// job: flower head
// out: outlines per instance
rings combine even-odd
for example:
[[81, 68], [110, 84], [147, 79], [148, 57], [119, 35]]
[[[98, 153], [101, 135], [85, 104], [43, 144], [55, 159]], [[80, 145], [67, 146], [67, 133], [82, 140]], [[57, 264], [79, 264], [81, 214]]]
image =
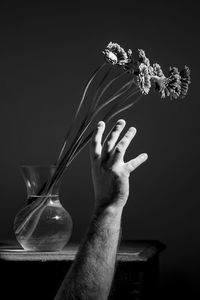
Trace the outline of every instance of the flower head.
[[170, 99], [174, 99], [183, 98], [186, 96], [190, 82], [190, 69], [186, 66], [180, 73], [177, 67], [170, 67], [169, 73], [167, 77], [164, 74], [161, 67], [158, 63], [154, 63], [151, 67], [149, 58], [147, 58], [144, 49], [139, 49], [133, 54], [131, 49], [126, 51], [117, 43], [110, 42], [106, 48], [103, 52], [106, 60], [109, 64], [122, 66], [123, 70], [127, 71], [137, 78], [137, 84], [142, 94], [147, 95], [150, 90], [152, 82], [155, 84], [155, 89], [158, 90], [162, 98], [170, 97]]
[[132, 53], [131, 49], [130, 49], [126, 52], [119, 44], [110, 42], [107, 46], [103, 53], [107, 62], [113, 65], [117, 65], [124, 66], [129, 63], [131, 59]]
[[183, 99], [186, 95], [188, 91], [189, 85], [191, 82], [191, 77], [190, 73], [191, 73], [189, 68], [186, 65], [182, 71], [180, 71], [181, 81], [181, 87], [180, 98]]
[[163, 76], [163, 78], [161, 75], [161, 80], [159, 81], [157, 81], [157, 88], [161, 94], [161, 98], [164, 98], [169, 95], [170, 99], [176, 99], [180, 96], [181, 90], [181, 77], [177, 67], [170, 67], [170, 69], [169, 74], [167, 78]]
[[139, 65], [139, 69], [137, 77], [137, 82], [140, 89], [142, 93], [142, 94], [147, 95], [149, 93], [151, 86], [151, 77], [149, 73], [149, 69], [146, 64], [142, 63]]
[[150, 61], [146, 56], [145, 51], [142, 49], [138, 49], [138, 59], [139, 63], [143, 63], [148, 67], [150, 67]]
[[160, 91], [162, 87], [166, 80], [166, 77], [165, 77], [160, 65], [156, 63], [154, 63], [153, 66], [150, 66], [149, 69], [151, 77], [151, 81], [155, 83], [155, 88], [156, 90]]
[[163, 77], [164, 75], [163, 71], [162, 71], [161, 67], [158, 63], [154, 63], [152, 68], [152, 76], [155, 75], [153, 76]]
[[129, 71], [128, 72], [133, 74], [134, 72], [134, 60], [132, 54], [132, 50], [130, 49], [128, 49], [127, 54], [128, 58], [127, 63], [126, 62], [123, 66], [123, 68], [125, 71]]

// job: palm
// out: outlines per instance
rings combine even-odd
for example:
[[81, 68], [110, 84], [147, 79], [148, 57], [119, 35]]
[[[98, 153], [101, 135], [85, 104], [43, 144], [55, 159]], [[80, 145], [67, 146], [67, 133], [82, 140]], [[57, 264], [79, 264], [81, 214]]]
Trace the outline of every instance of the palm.
[[142, 154], [126, 163], [124, 161], [124, 155], [126, 150], [134, 136], [135, 136], [136, 130], [134, 127], [130, 127], [122, 139], [118, 143], [118, 139], [121, 133], [125, 126], [125, 120], [119, 120], [111, 132], [102, 145], [102, 136], [106, 125], [102, 122], [99, 123], [96, 132], [94, 133], [91, 148], [92, 175], [93, 179], [94, 189], [96, 200], [98, 205], [105, 205], [113, 203], [123, 205], [126, 203], [129, 193], [129, 176], [132, 171], [147, 159], [147, 154]]

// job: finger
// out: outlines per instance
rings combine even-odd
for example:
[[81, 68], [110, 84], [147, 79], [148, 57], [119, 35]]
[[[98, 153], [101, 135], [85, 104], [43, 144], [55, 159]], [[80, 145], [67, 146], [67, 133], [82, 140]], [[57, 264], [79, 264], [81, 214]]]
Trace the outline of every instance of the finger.
[[130, 173], [131, 172], [133, 171], [138, 167], [148, 159], [148, 155], [146, 153], [142, 153], [144, 154], [141, 154], [134, 159], [133, 159], [126, 163], [127, 167]]
[[123, 159], [123, 158], [128, 147], [130, 143], [134, 137], [136, 133], [136, 128], [132, 127], [131, 126], [124, 136], [116, 146], [113, 153], [114, 155], [114, 160], [119, 160]]
[[101, 121], [99, 122], [98, 122], [97, 126], [94, 131], [91, 141], [90, 153], [91, 159], [96, 159], [100, 157], [101, 155], [102, 146], [101, 144], [102, 140], [102, 136], [105, 129], [105, 122]]
[[114, 147], [120, 135], [120, 134], [124, 128], [126, 124], [125, 120], [121, 119], [117, 121], [117, 122], [105, 139], [103, 145], [103, 153], [111, 152], [111, 151]]

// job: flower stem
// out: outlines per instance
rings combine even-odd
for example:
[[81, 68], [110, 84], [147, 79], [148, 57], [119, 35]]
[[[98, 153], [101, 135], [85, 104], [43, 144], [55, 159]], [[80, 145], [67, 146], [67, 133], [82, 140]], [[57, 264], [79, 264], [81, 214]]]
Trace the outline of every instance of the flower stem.
[[[107, 101], [105, 101], [97, 110], [97, 106], [100, 99], [111, 84], [127, 72], [125, 72], [118, 75], [114, 78], [108, 82], [108, 83], [102, 91], [97, 100], [96, 99], [98, 92], [98, 91], [96, 93], [93, 99], [92, 105], [91, 106], [80, 127], [77, 133], [75, 138], [72, 143], [73, 144], [76, 142], [78, 137], [82, 136], [82, 132], [84, 133], [85, 131], [91, 123], [91, 122], [98, 113], [105, 107], [128, 90], [134, 82], [134, 79], [132, 79], [125, 84], [119, 89], [110, 96]], [[110, 71], [109, 69], [100, 83], [98, 88], [97, 90], [99, 89], [108, 75], [108, 74]], [[94, 105], [94, 107], [92, 110], [92, 106]], [[87, 120], [88, 122], [88, 124], [86, 126]], [[84, 131], [83, 129], [86, 124]], [[96, 104], [95, 102], [96, 100]]]
[[[132, 85], [132, 80], [131, 80], [120, 88], [117, 92], [115, 92], [113, 97], [112, 97], [105, 103], [96, 111], [94, 113], [86, 126], [80, 130], [81, 128], [79, 130], [78, 134], [77, 134], [72, 142], [71, 146], [68, 150], [67, 152], [62, 159], [61, 159], [53, 176], [46, 188], [46, 191], [50, 191], [48, 190], [53, 187], [54, 184], [58, 181], [65, 169], [68, 165], [68, 162], [76, 151], [77, 148], [80, 144], [82, 140], [84, 134], [88, 128], [92, 121], [101, 110], [110, 103], [119, 97], [127, 92]], [[138, 91], [138, 88], [134, 89]]]
[[69, 137], [74, 126], [76, 120], [79, 114], [80, 110], [82, 106], [87, 92], [90, 85], [97, 75], [102, 69], [106, 64], [107, 63], [104, 63], [96, 69], [93, 73], [85, 86], [82, 97], [81, 99], [78, 107], [73, 120], [68, 130], [66, 135], [60, 152], [58, 158], [56, 162], [56, 166], [58, 164], [61, 159], [62, 156], [67, 143]]
[[[127, 83], [116, 92], [112, 96], [109, 100], [108, 100], [95, 111], [88, 122], [84, 129], [82, 125], [78, 133], [74, 139], [73, 143], [72, 141], [72, 145], [71, 149], [73, 150], [73, 146], [76, 146], [77, 142], [78, 144], [79, 142], [91, 123], [101, 110], [104, 108], [113, 101], [115, 100], [127, 92], [130, 88], [132, 84], [133, 83], [131, 81]], [[67, 158], [67, 155], [65, 155], [64, 159]], [[70, 153], [69, 154], [70, 156]]]
[[93, 112], [95, 109], [96, 109], [99, 103], [99, 102], [101, 99], [103, 95], [114, 82], [121, 77], [127, 73], [128, 72], [124, 72], [122, 73], [121, 73], [108, 82], [108, 83], [104, 88], [97, 99], [97, 100], [95, 104]]
[[97, 100], [97, 98], [99, 91], [105, 81], [109, 75], [111, 71], [112, 67], [110, 67], [100, 82], [97, 89], [95, 94], [92, 100], [92, 102], [89, 108], [86, 118], [88, 118], [94, 110], [96, 106], [98, 98]]
[[[114, 113], [109, 116], [107, 114], [103, 119], [103, 121], [106, 122], [110, 121], [112, 118], [121, 112], [126, 110], [134, 105], [141, 99], [142, 95], [140, 94], [134, 101], [118, 110]], [[93, 134], [94, 130], [93, 129], [79, 146], [74, 154], [69, 161], [67, 165], [67, 168], [70, 165], [73, 160], [88, 143], [90, 140]], [[135, 94], [133, 93], [127, 97], [126, 100], [127, 100], [132, 96]]]
[[94, 112], [90, 119], [85, 127], [84, 127], [86, 120], [85, 118], [77, 134], [72, 142], [72, 145], [68, 152], [65, 155], [62, 160], [62, 163], [66, 160], [68, 155], [73, 151], [73, 147], [77, 147], [76, 146], [79, 142], [91, 123], [100, 111], [113, 101], [117, 99], [119, 97], [127, 92], [130, 88], [132, 84], [132, 81], [129, 81], [129, 82], [122, 86], [118, 91], [113, 94], [111, 98], [110, 98]]
[[[71, 152], [66, 159], [65, 164], [63, 164], [62, 169], [61, 173], [60, 171], [56, 179], [55, 183], [59, 181], [62, 176], [65, 169], [70, 165], [73, 160], [83, 148], [84, 148], [91, 138], [93, 133], [93, 130], [85, 139], [81, 144], [82, 138], [78, 139], [77, 143], [72, 147]], [[122, 108], [116, 112], [113, 112], [119, 105], [119, 103], [115, 104], [104, 117], [103, 120], [105, 122], [111, 119], [117, 114], [124, 110], [128, 109], [130, 107], [135, 103], [138, 102], [139, 98], [137, 98], [134, 102]], [[124, 103], [131, 97], [139, 92], [138, 88], [135, 88], [127, 97], [123, 98], [122, 104], [123, 103]], [[142, 96], [141, 94], [140, 97]]]

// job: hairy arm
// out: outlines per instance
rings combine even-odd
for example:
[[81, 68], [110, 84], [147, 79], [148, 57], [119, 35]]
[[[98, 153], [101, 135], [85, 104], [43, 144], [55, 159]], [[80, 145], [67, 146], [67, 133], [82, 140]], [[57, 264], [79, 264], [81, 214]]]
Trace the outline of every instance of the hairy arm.
[[130, 127], [119, 143], [118, 141], [120, 134], [125, 126], [125, 120], [118, 120], [118, 121], [102, 145], [102, 138], [105, 127], [105, 122], [99, 122], [92, 138], [90, 155], [91, 157], [92, 175], [95, 195], [95, 206], [94, 211], [88, 231], [81, 245], [76, 258], [65, 278], [56, 296], [55, 300], [105, 300], [108, 298], [113, 278], [115, 267], [116, 255], [120, 237], [121, 223], [121, 216], [129, 194], [129, 174], [147, 159], [147, 155], [143, 154], [125, 163], [124, 158], [125, 152], [136, 132], [136, 128]]

